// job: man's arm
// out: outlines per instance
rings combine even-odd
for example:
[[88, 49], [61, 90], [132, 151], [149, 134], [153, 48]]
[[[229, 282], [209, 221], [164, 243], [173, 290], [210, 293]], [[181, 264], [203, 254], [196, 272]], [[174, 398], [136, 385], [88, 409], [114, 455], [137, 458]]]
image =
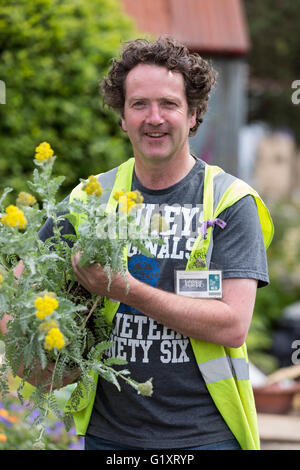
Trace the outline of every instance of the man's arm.
[[129, 284], [129, 291], [126, 295], [126, 283], [122, 276], [118, 274], [114, 275], [109, 292], [107, 289], [108, 279], [102, 267], [96, 264], [86, 267], [79, 267], [80, 254], [78, 252], [72, 259], [73, 268], [77, 279], [90, 293], [109, 297], [132, 306], [158, 322], [186, 336], [192, 337], [230, 347], [239, 347], [244, 343], [251, 321], [256, 295], [257, 283], [256, 279], [223, 279], [223, 296], [222, 300], [214, 299], [198, 299], [185, 297], [158, 289], [139, 281], [127, 272], [127, 277]]
[[230, 347], [238, 347], [244, 344], [251, 321], [255, 300], [257, 285], [257, 281], [253, 279], [228, 279], [223, 281], [223, 299], [199, 299], [186, 297], [156, 289], [138, 281], [133, 283], [133, 288], [122, 301], [133, 306], [160, 323], [186, 336], [192, 337]]

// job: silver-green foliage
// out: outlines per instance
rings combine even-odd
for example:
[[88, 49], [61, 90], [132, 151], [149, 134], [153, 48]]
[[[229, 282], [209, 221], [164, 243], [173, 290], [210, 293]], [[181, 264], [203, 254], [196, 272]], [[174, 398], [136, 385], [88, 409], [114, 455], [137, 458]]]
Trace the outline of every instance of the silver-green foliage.
[[[44, 162], [35, 161], [35, 167], [32, 180], [27, 183], [39, 202], [31, 206], [19, 206], [26, 218], [27, 224], [24, 230], [0, 223], [0, 248], [2, 281], [0, 285], [0, 320], [6, 312], [11, 318], [7, 325], [7, 332], [3, 337], [6, 346], [5, 359], [0, 371], [0, 392], [7, 392], [7, 371], [11, 370], [14, 375], [18, 375], [23, 366], [23, 376], [18, 390], [20, 401], [24, 400], [25, 382], [35, 377], [35, 388], [29, 400], [41, 411], [39, 417], [45, 417], [51, 410], [57, 417], [63, 414], [55, 399], [54, 390], [63, 386], [63, 380], [66, 373], [76, 373], [80, 385], [72, 394], [69, 409], [75, 409], [82, 397], [93, 389], [94, 385], [90, 375], [91, 371], [111, 382], [120, 389], [119, 378], [123, 379], [135, 388], [138, 393], [143, 393], [144, 387], [130, 377], [127, 369], [114, 368], [115, 365], [122, 366], [126, 362], [116, 357], [105, 358], [103, 354], [112, 344], [109, 340], [110, 327], [102, 316], [103, 299], [88, 293], [76, 282], [71, 263], [71, 257], [75, 250], [82, 250], [82, 263], [87, 264], [97, 262], [105, 266], [109, 278], [111, 272], [119, 272], [125, 275], [124, 249], [128, 243], [138, 246], [143, 252], [151, 256], [145, 248], [143, 240], [153, 240], [140, 225], [128, 230], [125, 238], [116, 236], [99, 237], [99, 226], [106, 227], [111, 221], [111, 215], [105, 212], [96, 196], [89, 196], [87, 201], [80, 200], [56, 202], [56, 195], [64, 177], [52, 177], [53, 166], [56, 156]], [[65, 340], [65, 346], [60, 349], [54, 348], [50, 351], [44, 348], [45, 332], [41, 326], [43, 321], [36, 316], [35, 299], [49, 292], [57, 298], [58, 306], [54, 312], [44, 319], [56, 321]], [[61, 235], [61, 220], [70, 215], [71, 221], [75, 213], [83, 217], [77, 236], [73, 235], [67, 238], [74, 243], [69, 246], [66, 237]], [[44, 242], [39, 239], [38, 232], [43, 222], [50, 217], [53, 221], [53, 237]], [[134, 217], [129, 214], [114, 215], [117, 225], [119, 216], [129, 227], [134, 226]], [[6, 187], [0, 200], [0, 218], [5, 212], [5, 198], [11, 189]], [[14, 271], [19, 264], [21, 259], [24, 266], [22, 274], [16, 279]], [[69, 410], [64, 416], [66, 425], [70, 426], [71, 415]], [[151, 395], [151, 383], [146, 394]], [[42, 375], [44, 382], [40, 382]]]

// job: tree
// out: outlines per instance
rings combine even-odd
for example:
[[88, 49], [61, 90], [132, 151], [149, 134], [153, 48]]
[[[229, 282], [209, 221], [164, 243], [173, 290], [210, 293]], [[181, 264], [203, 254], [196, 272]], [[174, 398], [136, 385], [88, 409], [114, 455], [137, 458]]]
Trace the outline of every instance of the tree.
[[65, 194], [78, 183], [78, 178], [101, 172], [119, 164], [128, 157], [129, 147], [116, 118], [112, 113], [102, 108], [98, 85], [109, 65], [112, 58], [118, 54], [119, 47], [124, 40], [132, 39], [136, 33], [132, 21], [121, 11], [119, 0], [1, 0], [0, 13], [0, 79], [6, 84], [6, 104], [0, 104], [0, 186], [10, 186], [18, 190], [24, 190], [24, 180], [32, 171], [32, 160], [35, 148], [41, 141], [48, 141], [58, 156], [56, 172], [67, 176], [61, 192]]
[[300, 0], [244, 0], [245, 11], [247, 18], [251, 42], [251, 50], [248, 57], [250, 68], [249, 99], [249, 120], [262, 120], [277, 128], [283, 127], [291, 129], [298, 140], [300, 133], [299, 105], [292, 103], [292, 95], [294, 91], [291, 84], [296, 80], [300, 80], [300, 72], [299, 51], [300, 47], [299, 22]]

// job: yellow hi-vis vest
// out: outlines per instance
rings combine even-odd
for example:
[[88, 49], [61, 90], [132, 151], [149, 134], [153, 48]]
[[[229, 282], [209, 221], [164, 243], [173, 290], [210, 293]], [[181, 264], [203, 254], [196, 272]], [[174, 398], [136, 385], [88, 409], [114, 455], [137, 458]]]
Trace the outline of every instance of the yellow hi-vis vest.
[[[256, 411], [252, 388], [249, 378], [249, 366], [246, 345], [236, 348], [227, 347], [193, 338], [190, 339], [195, 358], [208, 390], [220, 413], [243, 450], [258, 450], [260, 446]], [[226, 173], [219, 167], [205, 164], [205, 172], [203, 198], [204, 221], [209, 221], [218, 217], [220, 213], [246, 195], [252, 195], [256, 202], [266, 249], [271, 242], [274, 230], [269, 211], [256, 191], [243, 181]], [[103, 187], [112, 189], [106, 198], [106, 211], [115, 211], [118, 203], [113, 197], [114, 192], [118, 190], [130, 191], [131, 187], [134, 164], [134, 157], [119, 166], [97, 177]], [[206, 238], [200, 235], [195, 242], [190, 256], [186, 266], [186, 270], [201, 269], [209, 269], [213, 245], [212, 228], [208, 223]], [[96, 394], [96, 390], [87, 392], [79, 381], [80, 390], [82, 397], [76, 409], [67, 408], [73, 415], [78, 435], [85, 435], [91, 415]], [[120, 303], [107, 298], [104, 305], [103, 312], [107, 320], [111, 325]], [[71, 194], [70, 198], [86, 198], [79, 184]], [[98, 377], [96, 374], [92, 374], [96, 385]], [[77, 224], [80, 224], [80, 215], [77, 214]], [[127, 250], [124, 256], [127, 261]]]

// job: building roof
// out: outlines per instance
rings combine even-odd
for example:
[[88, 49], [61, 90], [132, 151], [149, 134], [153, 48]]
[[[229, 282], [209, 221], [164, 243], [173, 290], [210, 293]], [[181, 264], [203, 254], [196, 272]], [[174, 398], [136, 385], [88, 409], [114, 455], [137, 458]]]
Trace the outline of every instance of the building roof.
[[157, 37], [161, 35], [170, 35], [185, 44], [191, 50], [203, 53], [216, 54], [228, 54], [243, 55], [247, 53], [250, 45], [242, 0], [120, 0], [124, 7], [124, 11], [136, 21], [137, 26], [140, 31], [151, 34]]

